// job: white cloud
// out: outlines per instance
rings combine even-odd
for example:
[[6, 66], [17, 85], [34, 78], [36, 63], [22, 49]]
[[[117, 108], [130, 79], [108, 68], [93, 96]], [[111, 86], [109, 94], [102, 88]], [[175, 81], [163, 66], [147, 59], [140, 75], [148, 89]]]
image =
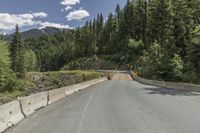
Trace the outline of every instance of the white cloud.
[[73, 28], [68, 25], [64, 25], [57, 23], [45, 22], [40, 23], [41, 26], [40, 29], [47, 27], [53, 27], [58, 28], [62, 28], [65, 29], [63, 28], [71, 29]]
[[20, 14], [16, 14], [0, 13], [0, 34], [4, 33], [8, 33], [13, 32], [17, 23], [21, 29], [23, 27], [33, 26], [41, 28], [44, 28], [48, 26], [50, 27], [61, 28], [66, 28], [71, 29], [73, 28], [68, 25], [63, 25], [58, 23], [44, 22], [43, 22], [39, 19], [44, 18], [46, 18], [48, 15], [46, 13], [42, 12], [37, 12], [33, 13], [28, 13]]
[[68, 10], [74, 9], [70, 6], [67, 6], [65, 9], [65, 11], [70, 11]]
[[69, 6], [75, 5], [80, 3], [80, 0], [62, 0], [64, 1], [60, 2], [62, 5]]
[[35, 17], [38, 17], [43, 18], [48, 16], [49, 15], [43, 12], [36, 12], [38, 13], [33, 13], [34, 18]]
[[61, 12], [68, 11], [74, 8], [72, 6], [68, 6], [63, 9], [61, 9]]
[[76, 10], [69, 13], [66, 17], [68, 21], [75, 20], [79, 20], [84, 18], [90, 16], [90, 13], [88, 11], [80, 9], [81, 10]]
[[20, 25], [19, 26], [19, 27], [30, 26], [36, 25], [40, 23], [42, 23], [38, 20], [35, 19], [39, 18], [43, 18], [47, 17], [47, 14], [43, 12], [35, 12], [37, 13], [33, 13], [17, 14], [12, 14], [4, 13], [0, 13], [0, 29], [4, 31], [7, 31], [15, 29], [16, 24]]

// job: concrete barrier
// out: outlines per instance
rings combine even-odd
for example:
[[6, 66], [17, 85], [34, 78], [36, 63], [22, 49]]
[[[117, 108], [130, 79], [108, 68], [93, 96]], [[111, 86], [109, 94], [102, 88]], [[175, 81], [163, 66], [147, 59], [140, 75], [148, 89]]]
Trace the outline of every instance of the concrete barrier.
[[178, 89], [184, 90], [184, 83], [174, 82], [165, 82], [165, 88]]
[[65, 87], [64, 87], [62, 88], [61, 88], [49, 91], [48, 94], [48, 105], [56, 102], [66, 97], [65, 92]]
[[87, 82], [83, 82], [78, 84], [78, 91], [83, 89], [89, 87], [90, 81], [85, 81]]
[[8, 128], [15, 125], [25, 118], [21, 111], [20, 102], [18, 101], [12, 101], [12, 102], [5, 104], [1, 106], [0, 107], [0, 132], [2, 132], [6, 130]]
[[154, 86], [161, 87], [165, 87], [165, 82], [164, 81], [160, 81], [154, 80], [153, 83]]
[[200, 92], [200, 85], [190, 84], [185, 83], [184, 86], [184, 90], [194, 91], [199, 92]]
[[98, 81], [96, 80], [90, 80], [92, 81], [88, 81], [78, 84], [80, 85], [80, 89], [84, 89], [94, 84], [98, 83]]
[[96, 79], [84, 82], [78, 84], [65, 87], [65, 92], [66, 96], [67, 96], [73, 93], [86, 88], [98, 83], [102, 82], [108, 79], [105, 77], [104, 78]]
[[137, 77], [135, 73], [131, 71], [130, 74], [132, 75], [133, 79], [137, 81], [138, 82], [149, 85], [151, 85], [159, 87], [165, 87], [165, 82], [163, 81], [149, 80], [138, 77]]
[[142, 79], [144, 80], [141, 81], [145, 84], [149, 85], [153, 85], [153, 80]]
[[137, 77], [135, 77], [135, 80], [138, 82], [149, 85], [154, 85], [153, 82], [153, 80], [149, 80]]
[[82, 84], [78, 83], [80, 84], [73, 85], [72, 88], [71, 92], [73, 93], [77, 92], [84, 87], [80, 85]]
[[33, 95], [19, 99], [21, 103], [23, 113], [27, 116], [28, 116], [34, 113], [36, 110], [45, 106], [47, 106], [47, 102], [48, 98], [47, 100], [48, 94], [46, 92], [42, 92], [44, 93], [41, 93]]
[[84, 82], [79, 84], [79, 89], [83, 89], [91, 86], [97, 84], [106, 80], [108, 79], [105, 77], [103, 78], [101, 78], [88, 81]]
[[68, 96], [72, 94], [77, 91], [76, 86], [77, 85], [73, 85], [65, 87], [65, 95]]
[[135, 77], [135, 80], [138, 82], [142, 83], [142, 79], [138, 77]]
[[177, 89], [189, 91], [200, 92], [200, 85], [186, 83], [176, 82], [159, 81], [153, 80], [149, 80], [138, 77], [137, 77], [135, 73], [131, 71], [130, 73], [131, 75], [134, 79], [136, 81], [144, 84], [151, 85], [159, 87], [161, 87], [173, 89]]

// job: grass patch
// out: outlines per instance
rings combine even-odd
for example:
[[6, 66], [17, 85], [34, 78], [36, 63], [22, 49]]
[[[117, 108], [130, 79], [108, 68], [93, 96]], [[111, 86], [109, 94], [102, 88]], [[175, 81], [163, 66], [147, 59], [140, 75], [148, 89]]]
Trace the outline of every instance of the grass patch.
[[0, 93], [0, 105], [3, 104], [4, 104], [10, 101], [17, 99], [19, 97], [23, 96], [24, 95], [24, 91], [18, 90], [14, 90], [16, 91], [6, 92]]

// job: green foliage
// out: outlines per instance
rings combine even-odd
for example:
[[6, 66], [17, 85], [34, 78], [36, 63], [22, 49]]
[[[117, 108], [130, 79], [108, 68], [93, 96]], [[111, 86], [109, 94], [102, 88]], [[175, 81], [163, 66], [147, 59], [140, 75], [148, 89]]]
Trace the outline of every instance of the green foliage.
[[142, 51], [142, 49], [144, 45], [142, 41], [141, 40], [137, 41], [133, 39], [130, 39], [128, 45], [128, 47], [136, 51], [133, 52], [140, 50]]
[[80, 62], [77, 60], [73, 60], [75, 61], [72, 61], [63, 67], [62, 70], [80, 70], [81, 68]]
[[7, 43], [3, 41], [0, 41], [0, 74], [1, 72], [0, 77], [0, 92], [11, 91], [15, 90], [22, 89], [24, 88], [24, 84], [23, 84], [17, 79], [15, 74], [14, 73], [10, 68], [9, 52], [7, 47]]
[[24, 48], [23, 44], [21, 40], [21, 34], [19, 33], [19, 29], [17, 24], [16, 29], [16, 31], [13, 37], [12, 43], [10, 45], [10, 50], [11, 66], [12, 70], [14, 71], [19, 79], [23, 79], [25, 77], [24, 62]]
[[37, 68], [37, 57], [34, 51], [30, 50], [26, 50], [26, 52], [24, 54], [24, 67], [26, 71], [26, 72], [35, 71]]
[[153, 77], [151, 78], [155, 79], [160, 77], [158, 77], [159, 75], [159, 68], [161, 64], [162, 60], [164, 56], [163, 49], [160, 45], [159, 43], [155, 42], [148, 50], [144, 52], [143, 56], [141, 56], [138, 60], [138, 65], [139, 63], [141, 67], [142, 65], [142, 70], [139, 71], [142, 71], [144, 77], [149, 78]]
[[193, 16], [194, 15], [193, 12], [197, 9], [193, 8], [196, 0], [187, 1], [185, 0], [180, 0], [178, 1], [172, 1], [173, 7], [173, 14], [174, 12], [173, 23], [174, 27], [173, 30], [174, 41], [177, 53], [179, 53], [182, 58], [184, 58], [187, 54], [187, 48], [191, 43], [191, 39], [192, 37], [191, 32], [192, 32], [195, 25], [195, 20]]
[[186, 63], [184, 64], [183, 75], [182, 79], [184, 82], [195, 83], [199, 83], [199, 76], [197, 71], [194, 66], [191, 62]]
[[0, 46], [1, 46], [0, 50], [0, 54], [1, 58], [0, 59], [1, 63], [0, 64], [3, 68], [4, 67], [8, 68], [10, 63], [9, 57], [9, 53], [7, 45], [8, 44], [4, 41], [0, 40]]
[[3, 104], [4, 104], [16, 99], [16, 98], [20, 97], [24, 95], [24, 92], [19, 90], [15, 90], [11, 92], [6, 92], [0, 93], [0, 103]]
[[196, 26], [193, 32], [192, 31], [193, 37], [192, 42], [197, 45], [200, 46], [200, 25], [199, 25], [197, 26]]
[[10, 63], [9, 58], [9, 54], [7, 46], [7, 43], [6, 43], [2, 41], [0, 41], [0, 74], [1, 72], [0, 77], [0, 91], [2, 92], [7, 90], [11, 90], [13, 85], [14, 85], [14, 82], [16, 78], [14, 74], [10, 68], [9, 67]]
[[171, 60], [168, 55], [167, 56], [164, 50], [159, 44], [155, 42], [147, 51], [148, 52], [144, 52], [144, 54], [138, 61], [140, 65], [140, 66], [144, 67], [142, 69], [142, 73], [144, 77], [148, 78], [159, 79], [169, 80], [180, 81], [182, 78], [183, 66], [183, 62], [180, 56], [176, 54], [174, 56]]
[[188, 60], [191, 61], [191, 62], [194, 66], [199, 74], [200, 70], [200, 26], [196, 26], [192, 33], [192, 42], [187, 48], [187, 52]]
[[175, 54], [173, 58], [171, 60], [171, 64], [172, 74], [171, 79], [178, 80], [179, 82], [182, 78], [182, 76], [183, 72], [182, 74], [183, 70], [183, 62], [180, 56], [180, 55]]
[[38, 39], [29, 39], [25, 41], [25, 46], [27, 50], [35, 51], [33, 52], [36, 54], [37, 60], [37, 69], [39, 69], [41, 71], [53, 71], [58, 70], [65, 64], [73, 59], [74, 59], [75, 50], [76, 50], [75, 47], [74, 37], [74, 33], [71, 31], [67, 32], [65, 32], [59, 33], [55, 35], [51, 36], [45, 35], [41, 37]]
[[144, 46], [144, 42], [143, 44], [142, 40], [137, 41], [133, 39], [130, 39], [128, 44], [128, 48], [131, 49], [132, 52], [138, 55], [142, 52]]
[[74, 60], [67, 64], [61, 69], [63, 70], [108, 70], [115, 69], [116, 66], [114, 62], [108, 60], [102, 57], [98, 57], [95, 55], [91, 57], [80, 58], [76, 60]]

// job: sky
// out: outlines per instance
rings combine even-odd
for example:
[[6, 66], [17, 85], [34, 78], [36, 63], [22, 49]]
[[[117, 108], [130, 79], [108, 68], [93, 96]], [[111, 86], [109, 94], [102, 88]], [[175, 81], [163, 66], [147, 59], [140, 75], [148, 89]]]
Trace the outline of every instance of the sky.
[[48, 26], [60, 28], [75, 28], [79, 26], [81, 26], [88, 20], [93, 20], [93, 19], [98, 13], [102, 13], [105, 19], [109, 14], [110, 12], [114, 12], [115, 8], [117, 4], [121, 4], [120, 5], [122, 8], [126, 2], [126, 0], [0, 0], [0, 32], [1, 34], [14, 32], [13, 31], [15, 30], [15, 25], [18, 24], [20, 28], [20, 31], [25, 31], [30, 29], [37, 28], [39, 29]]

